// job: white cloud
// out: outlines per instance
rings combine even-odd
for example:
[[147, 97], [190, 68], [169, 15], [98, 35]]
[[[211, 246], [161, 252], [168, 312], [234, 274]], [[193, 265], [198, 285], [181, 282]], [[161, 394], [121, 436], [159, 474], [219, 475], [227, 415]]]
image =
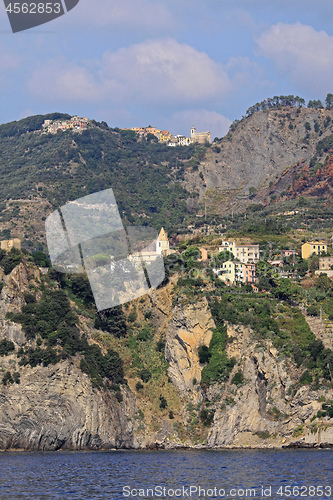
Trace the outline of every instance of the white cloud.
[[92, 102], [99, 99], [98, 91], [98, 87], [93, 77], [87, 69], [74, 63], [70, 63], [62, 58], [51, 60], [39, 67], [33, 72], [28, 82], [28, 89], [36, 98], [52, 101], [62, 101], [66, 102], [71, 101], [78, 101], [83, 100]]
[[256, 39], [259, 54], [273, 61], [278, 71], [284, 76], [308, 92], [326, 92], [328, 88], [332, 90], [333, 72], [333, 37], [328, 35], [325, 31], [316, 31], [313, 27], [299, 23], [293, 24], [287, 24], [279, 23], [271, 27]]
[[103, 58], [103, 67], [101, 71], [101, 80], [108, 83], [111, 89], [116, 88], [120, 85], [126, 92], [126, 96], [132, 96], [144, 101], [194, 101], [208, 99], [219, 94], [225, 94], [230, 88], [230, 81], [221, 64], [215, 62], [205, 53], [199, 51], [187, 44], [181, 44], [172, 39], [147, 41], [130, 47], [121, 49], [114, 53], [106, 53]]
[[225, 67], [226, 70], [233, 83], [233, 90], [240, 92], [246, 89], [247, 91], [251, 88], [258, 88], [258, 86], [262, 87], [267, 85], [267, 77], [264, 69], [257, 63], [252, 61], [247, 57], [235, 56], [231, 57]]
[[216, 137], [222, 137], [228, 132], [231, 122], [228, 118], [216, 112], [203, 109], [198, 109], [196, 110], [187, 110], [174, 113], [167, 123], [167, 128], [176, 135], [180, 133], [189, 136], [191, 127], [194, 125], [198, 132], [203, 131], [211, 131], [212, 140]]
[[206, 53], [201, 52], [186, 44], [181, 44], [171, 38], [166, 40], [151, 40], [112, 52], [106, 52], [100, 61], [95, 61], [94, 65], [98, 70], [91, 69], [90, 63], [79, 64], [73, 64], [64, 59], [52, 60], [33, 71], [28, 84], [28, 89], [37, 97], [47, 99], [54, 98], [60, 101], [85, 101], [94, 102], [103, 101], [116, 104], [127, 103], [148, 105], [157, 103], [161, 106], [172, 105], [176, 106], [180, 103], [202, 102], [207, 101], [215, 97], [225, 96], [231, 89], [230, 79], [221, 64], [215, 62]]

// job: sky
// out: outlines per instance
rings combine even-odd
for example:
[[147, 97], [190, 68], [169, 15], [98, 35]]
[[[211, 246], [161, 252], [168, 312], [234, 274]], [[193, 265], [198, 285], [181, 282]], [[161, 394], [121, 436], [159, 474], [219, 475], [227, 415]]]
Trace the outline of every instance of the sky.
[[324, 101], [327, 93], [333, 93], [333, 0], [117, 0], [80, 0], [79, 4], [67, 14], [39, 27], [13, 34], [2, 1], [0, 5], [0, 68], [1, 124], [28, 116], [58, 111], [106, 122], [112, 127], [126, 128], [149, 125], [169, 130], [174, 134], [190, 135], [190, 128], [194, 125], [198, 131], [210, 131], [213, 137], [223, 137], [234, 119], [240, 119], [251, 105], [275, 95], [298, 95], [306, 100], [317, 99]]

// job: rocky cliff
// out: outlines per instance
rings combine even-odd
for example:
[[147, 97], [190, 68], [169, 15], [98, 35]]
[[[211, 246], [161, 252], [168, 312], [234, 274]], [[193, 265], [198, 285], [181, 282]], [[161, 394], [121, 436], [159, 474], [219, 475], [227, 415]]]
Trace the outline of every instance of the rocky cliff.
[[[24, 293], [41, 285], [41, 277], [38, 269], [24, 259], [4, 280], [0, 303], [0, 341], [6, 339], [14, 343], [15, 350], [0, 357], [3, 381], [0, 387], [0, 449], [32, 449], [36, 450], [132, 448], [153, 447], [206, 446], [210, 447], [281, 446], [303, 436], [306, 442], [332, 441], [332, 422], [327, 420], [314, 423], [310, 420], [321, 408], [321, 401], [333, 399], [333, 391], [328, 385], [315, 391], [308, 386], [295, 387], [302, 370], [273, 347], [271, 341], [256, 339], [250, 329], [242, 326], [228, 325], [227, 355], [236, 362], [228, 380], [205, 387], [200, 386], [202, 366], [198, 354], [199, 347], [209, 345], [215, 325], [206, 299], [202, 297], [195, 302], [182, 299], [172, 280], [166, 287], [153, 291], [150, 296], [136, 302], [138, 321], [141, 314], [150, 310], [155, 326], [155, 336], [145, 343], [136, 344], [137, 354], [146, 353], [146, 364], [154, 375], [150, 380], [138, 387], [138, 372], [128, 347], [128, 338], [116, 340], [91, 328], [87, 322], [82, 327], [90, 329], [90, 341], [98, 343], [104, 349], [110, 345], [121, 353], [125, 362], [124, 366], [127, 383], [120, 386], [119, 392], [109, 389], [94, 387], [90, 378], [80, 370], [80, 354], [48, 366], [41, 364], [23, 366], [19, 364], [18, 351], [21, 347], [35, 347], [37, 340], [27, 340], [19, 324], [5, 318], [7, 311], [19, 311], [25, 302]], [[19, 374], [19, 380], [4, 383], [7, 372]], [[210, 423], [204, 426], [202, 415], [203, 409], [212, 416]], [[157, 342], [165, 341], [165, 363], [162, 352], [156, 350]], [[234, 377], [240, 371], [244, 378], [237, 384]]]
[[[279, 446], [296, 440], [298, 428], [300, 437], [309, 434], [307, 442], [316, 442], [315, 434], [317, 429], [311, 433], [309, 429], [315, 430], [310, 418], [321, 409], [320, 398], [331, 399], [333, 394], [332, 389], [322, 389], [314, 391], [304, 386], [296, 390], [294, 385], [300, 374], [300, 369], [276, 350], [270, 341], [256, 341], [248, 328], [228, 326], [228, 334], [232, 340], [227, 349], [228, 355], [236, 358], [237, 364], [233, 372], [241, 370], [245, 379], [245, 383], [239, 387], [229, 382], [224, 386], [221, 400], [216, 406], [214, 425], [208, 437], [208, 446]], [[322, 428], [329, 429], [333, 436], [333, 421], [326, 421]], [[222, 388], [215, 387], [211, 389], [212, 395]]]
[[[199, 176], [194, 172], [188, 172], [186, 179], [186, 185], [190, 191], [194, 189], [198, 190], [201, 198], [206, 201], [206, 209], [216, 213], [228, 211], [231, 207], [235, 210], [242, 210], [250, 203], [249, 196], [249, 188], [253, 188], [266, 196], [269, 183], [274, 183], [287, 168], [303, 160], [308, 164], [311, 158], [315, 155], [317, 142], [325, 137], [332, 134], [332, 125], [333, 111], [290, 107], [277, 110], [260, 111], [243, 120], [221, 140], [214, 143], [207, 153], [199, 168]], [[262, 201], [259, 195], [258, 201]]]
[[200, 365], [198, 352], [199, 346], [209, 346], [212, 336], [212, 330], [215, 326], [208, 307], [207, 300], [204, 298], [199, 300], [194, 304], [190, 304], [185, 308], [181, 303], [174, 308], [172, 317], [166, 335], [166, 346], [165, 353], [166, 359], [169, 364], [168, 372], [170, 377], [177, 388], [183, 393], [192, 392], [192, 398], [197, 392], [197, 384], [200, 383], [202, 367]]

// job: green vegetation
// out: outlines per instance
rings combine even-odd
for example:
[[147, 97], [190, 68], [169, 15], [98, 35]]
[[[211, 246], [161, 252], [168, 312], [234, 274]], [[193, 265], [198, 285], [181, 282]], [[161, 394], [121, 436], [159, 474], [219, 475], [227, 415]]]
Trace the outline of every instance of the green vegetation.
[[12, 352], [15, 351], [15, 346], [13, 342], [6, 339], [4, 339], [0, 341], [0, 356], [6, 356]]
[[14, 121], [6, 124], [0, 125], [0, 138], [8, 138], [16, 136], [20, 136], [29, 132], [33, 132], [41, 129], [44, 122], [44, 120], [66, 120], [71, 118], [71, 116], [67, 114], [59, 113], [51, 113], [44, 115], [37, 115], [29, 117], [19, 121]]
[[[250, 116], [255, 112], [267, 110], [272, 109], [281, 109], [291, 107], [305, 107], [306, 104], [304, 99], [298, 96], [289, 95], [287, 96], [280, 95], [282, 96], [275, 96], [272, 98], [268, 98], [248, 108], [245, 114], [246, 118]], [[309, 100], [307, 106], [308, 108], [321, 109], [323, 108], [323, 103], [319, 100]], [[326, 99], [325, 98], [326, 109], [331, 109], [333, 105], [333, 94], [328, 93]], [[232, 125], [232, 130], [236, 128], [234, 127], [240, 122], [235, 120]]]
[[85, 336], [81, 335], [77, 326], [78, 318], [72, 310], [67, 296], [64, 290], [57, 289], [44, 291], [41, 300], [37, 302], [34, 294], [25, 294], [26, 304], [22, 308], [21, 313], [8, 313], [6, 318], [21, 324], [27, 338], [37, 338], [37, 348], [22, 348], [17, 352], [20, 359], [19, 364], [33, 366], [55, 364], [61, 360], [78, 354], [82, 356], [80, 368], [90, 376], [94, 386], [102, 387], [105, 378], [115, 383], [124, 383], [123, 363], [118, 354], [111, 349], [103, 356], [99, 345], [90, 345]]
[[238, 371], [233, 377], [231, 381], [231, 383], [236, 385], [237, 387], [242, 386], [245, 380], [243, 375], [242, 372]]
[[143, 382], [147, 383], [151, 378], [151, 372], [146, 368], [145, 368], [140, 371], [140, 377]]
[[259, 438], [265, 440], [265, 439], [269, 439], [271, 436], [269, 432], [270, 431], [257, 431], [256, 434]]
[[[232, 369], [235, 364], [235, 359], [228, 359], [227, 355], [225, 351], [227, 340], [227, 331], [224, 322], [223, 314], [222, 314], [217, 301], [211, 302], [211, 311], [217, 328], [213, 332], [209, 347], [205, 352], [205, 358], [207, 362], [206, 366], [203, 369], [201, 375], [201, 385], [208, 385], [216, 381], [223, 381], [227, 380]], [[202, 354], [202, 347], [201, 349], [201, 356]]]
[[[112, 187], [122, 216], [127, 224], [142, 225], [142, 214], [151, 219], [150, 224], [159, 229], [162, 225], [168, 229], [181, 223], [187, 210], [186, 199], [197, 196], [186, 191], [181, 185], [186, 170], [191, 168], [201, 160], [207, 149], [199, 145], [171, 148], [154, 141], [140, 141], [134, 132], [108, 128], [106, 124], [96, 124], [78, 134], [69, 130], [58, 134], [36, 134], [45, 119], [68, 118], [68, 115], [52, 114], [54, 115], [37, 116], [0, 126], [0, 200], [34, 199], [41, 198], [49, 202], [56, 208], [68, 202], [94, 192]], [[8, 220], [19, 213], [19, 207], [13, 203], [10, 209], [0, 214]], [[15, 137], [15, 147], [12, 146]]]
[[4, 250], [0, 250], [0, 265], [3, 269], [6, 275], [11, 273], [10, 272], [21, 262], [23, 255], [23, 253], [19, 250], [15, 249], [11, 249], [7, 254]]
[[215, 412], [214, 410], [209, 410], [206, 408], [205, 408], [201, 410], [200, 414], [200, 418], [204, 426], [209, 427], [207, 426], [211, 426], [214, 420], [214, 416]]
[[12, 375], [10, 371], [6, 371], [3, 376], [2, 379], [2, 384], [6, 386], [8, 384], [12, 384], [17, 383], [15, 384], [20, 384], [20, 373], [16, 372], [15, 371]]
[[94, 327], [110, 333], [116, 337], [119, 338], [126, 336], [127, 328], [125, 318], [121, 306], [117, 306], [111, 309], [107, 309], [97, 314], [94, 325]]
[[293, 433], [293, 437], [297, 437], [296, 438], [301, 436], [302, 434], [303, 436], [304, 430], [304, 425], [302, 424], [300, 425], [294, 429]]
[[159, 399], [160, 401], [159, 406], [161, 410], [162, 408], [162, 410], [167, 408], [168, 404], [167, 405], [167, 400], [163, 397], [165, 396], [160, 395]]

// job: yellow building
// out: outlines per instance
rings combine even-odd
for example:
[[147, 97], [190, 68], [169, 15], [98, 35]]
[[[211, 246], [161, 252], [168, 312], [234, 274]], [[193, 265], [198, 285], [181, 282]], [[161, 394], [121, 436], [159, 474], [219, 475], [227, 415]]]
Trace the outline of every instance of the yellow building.
[[169, 241], [166, 233], [163, 227], [162, 227], [159, 234], [156, 244], [156, 251], [158, 254], [162, 254], [164, 257], [169, 255], [170, 253], [169, 245]]
[[226, 261], [221, 265], [220, 269], [216, 270], [213, 270], [217, 275], [220, 280], [226, 283], [235, 284], [236, 280], [236, 266], [235, 262], [231, 261]]
[[315, 241], [311, 242], [307, 242], [302, 245], [301, 250], [301, 254], [303, 259], [307, 259], [313, 254], [314, 254], [318, 255], [322, 253], [327, 252], [327, 244], [324, 242]]
[[21, 250], [21, 241], [19, 238], [15, 238], [10, 240], [5, 240], [1, 241], [1, 250], [5, 250], [7, 252], [11, 250], [13, 248], [20, 250]]

